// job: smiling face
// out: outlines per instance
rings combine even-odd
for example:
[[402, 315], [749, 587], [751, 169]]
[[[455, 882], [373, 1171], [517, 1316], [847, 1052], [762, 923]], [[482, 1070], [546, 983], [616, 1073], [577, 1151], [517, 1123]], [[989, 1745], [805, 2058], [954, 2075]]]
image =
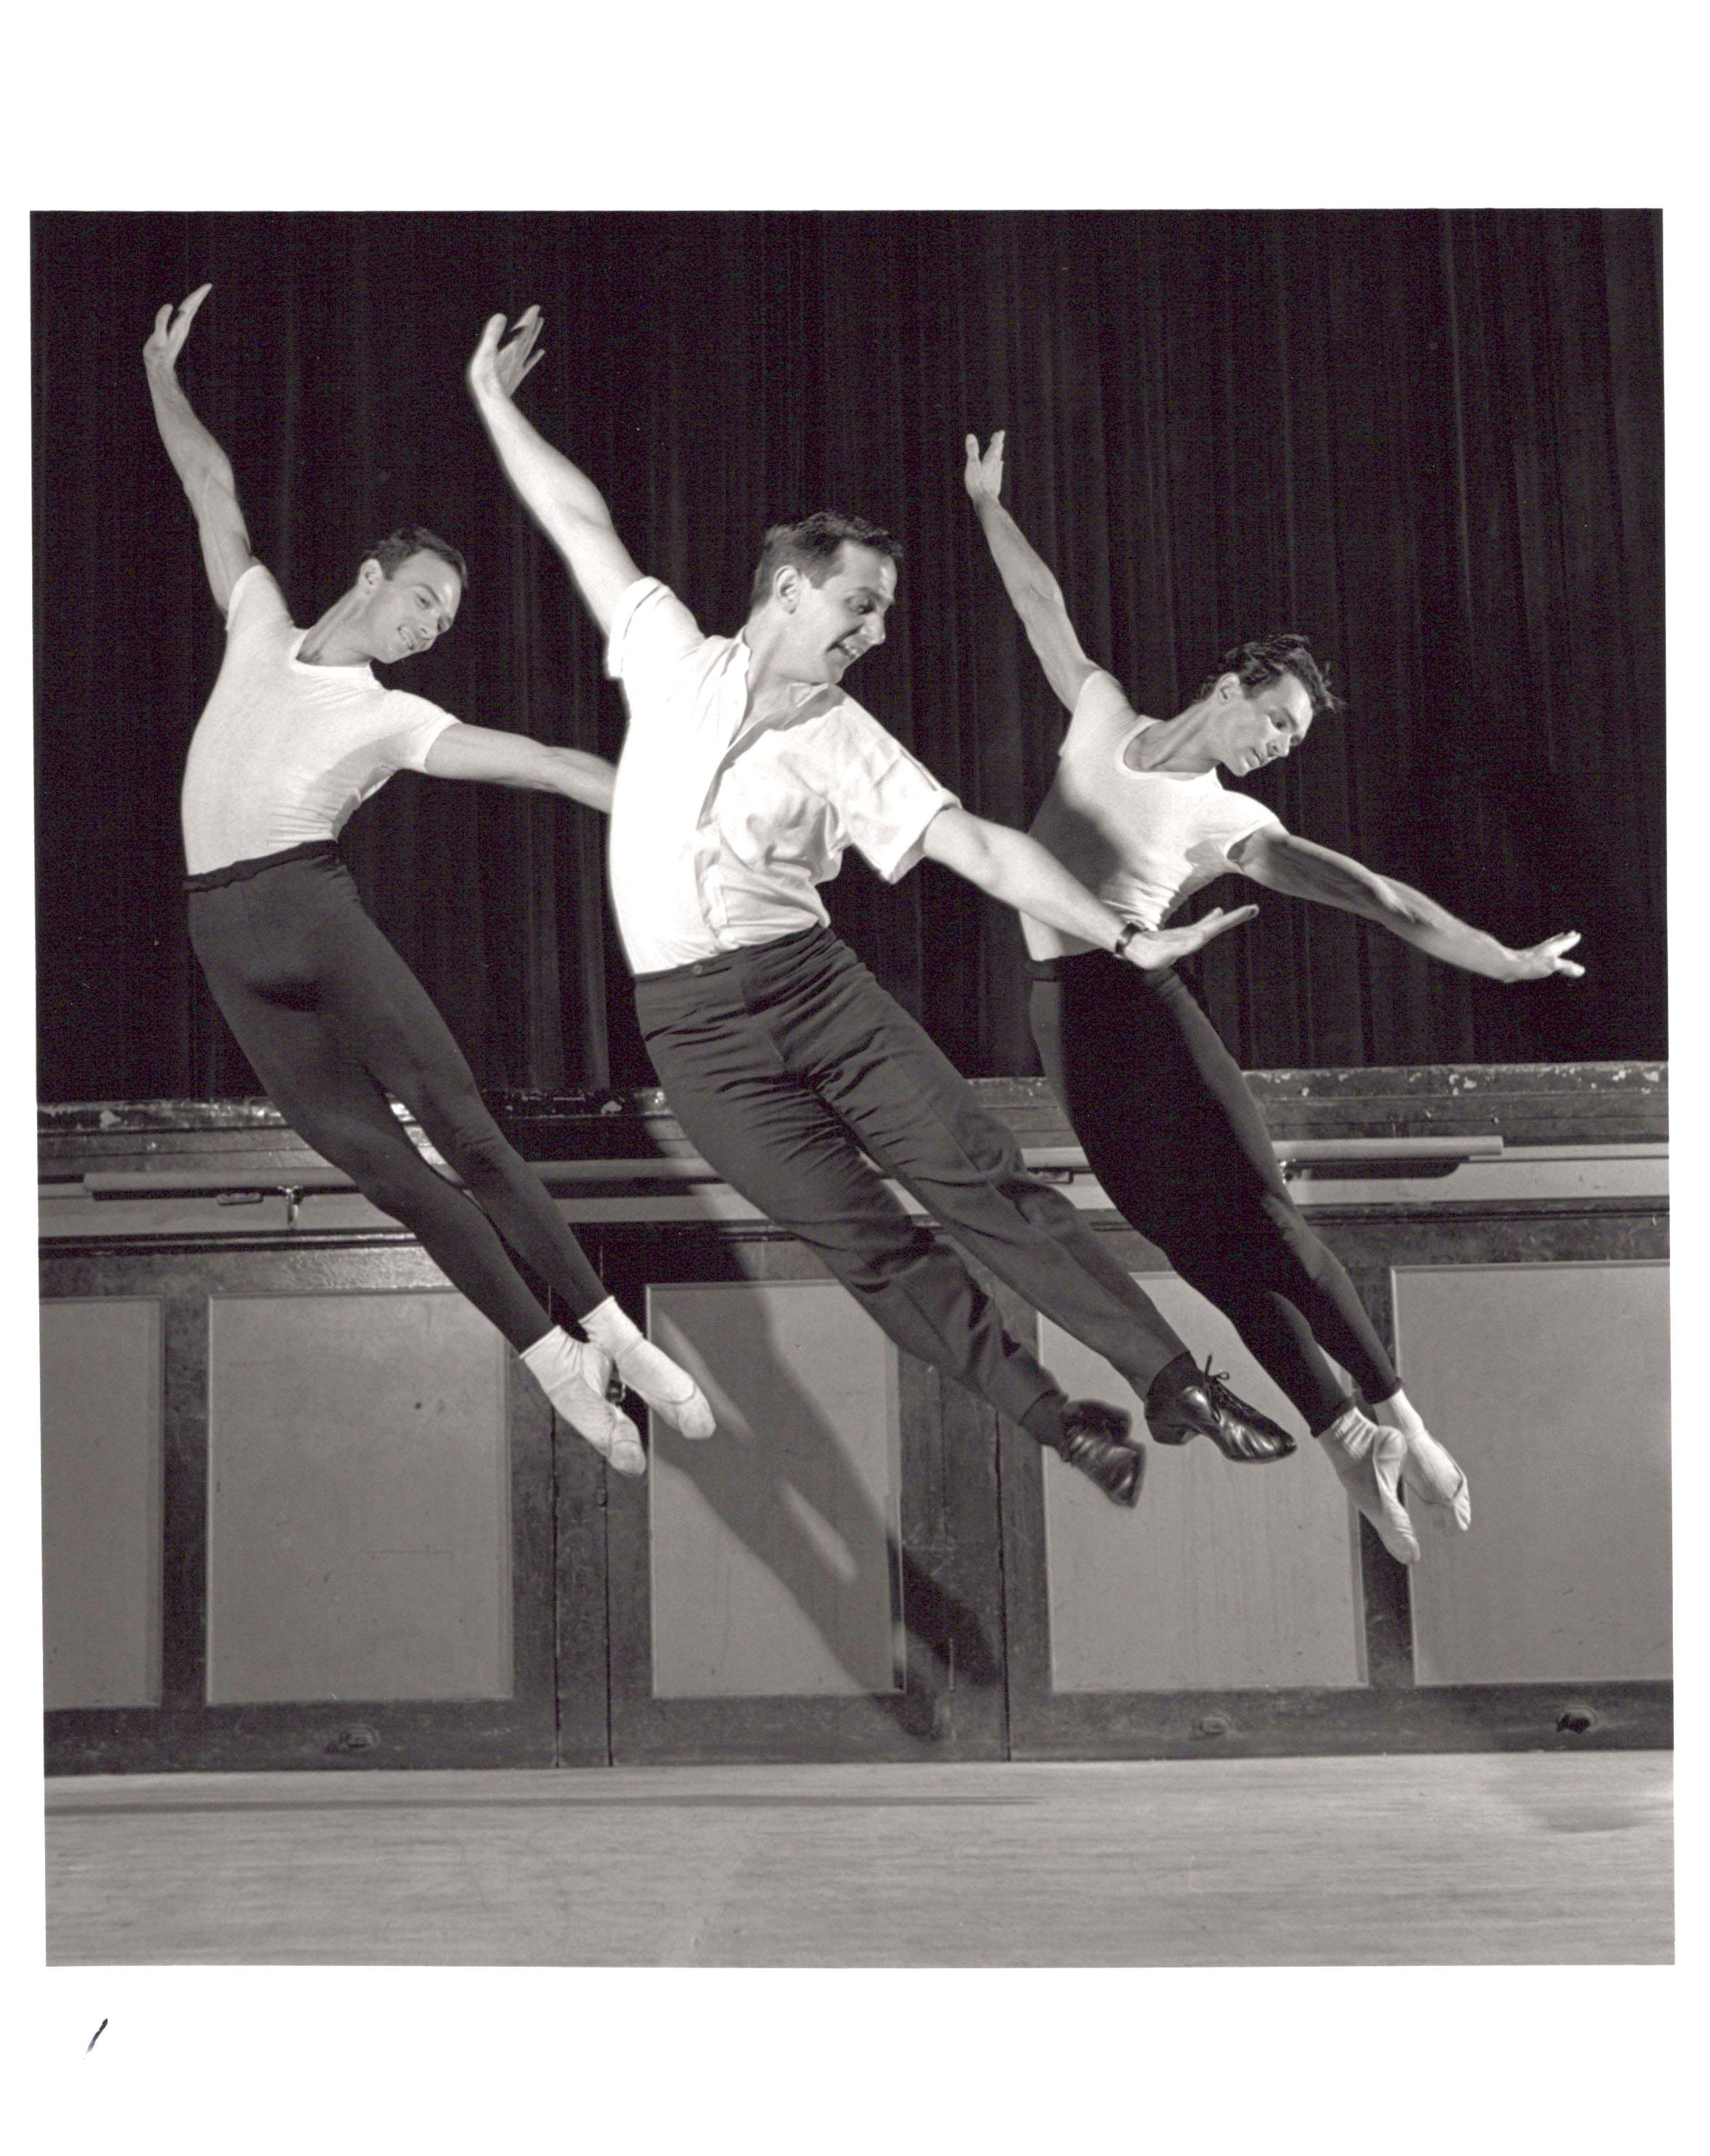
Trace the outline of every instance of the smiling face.
[[453, 624], [460, 600], [463, 585], [455, 568], [440, 555], [423, 550], [406, 557], [387, 577], [377, 561], [371, 557], [362, 563], [356, 585], [367, 601], [355, 627], [372, 661], [391, 664], [425, 651]]
[[773, 583], [773, 603], [783, 611], [787, 625], [779, 645], [780, 670], [788, 680], [837, 684], [851, 664], [886, 639], [885, 617], [894, 601], [897, 580], [896, 565], [888, 556], [873, 548], [845, 540], [824, 581], [812, 583], [805, 571], [792, 564], [778, 570]]
[[1295, 675], [1286, 672], [1248, 694], [1233, 672], [1220, 676], [1212, 693], [1213, 743], [1216, 761], [1233, 775], [1243, 775], [1287, 754], [1304, 738], [1312, 722], [1312, 701], [1309, 692]]

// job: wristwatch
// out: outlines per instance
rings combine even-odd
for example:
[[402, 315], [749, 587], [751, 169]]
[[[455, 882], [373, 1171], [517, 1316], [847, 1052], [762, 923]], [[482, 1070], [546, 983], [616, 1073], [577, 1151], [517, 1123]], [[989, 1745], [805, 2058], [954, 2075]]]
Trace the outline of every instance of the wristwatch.
[[1112, 955], [1120, 957], [1123, 956], [1129, 943], [1142, 932], [1141, 923], [1132, 920], [1129, 920], [1125, 922], [1112, 949]]

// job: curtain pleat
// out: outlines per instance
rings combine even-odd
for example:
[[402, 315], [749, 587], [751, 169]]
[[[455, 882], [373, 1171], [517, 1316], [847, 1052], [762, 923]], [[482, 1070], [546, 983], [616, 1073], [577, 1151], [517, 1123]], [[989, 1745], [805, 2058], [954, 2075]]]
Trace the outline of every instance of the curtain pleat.
[[[1247, 1067], [1641, 1057], [1665, 1053], [1660, 219], [1643, 211], [982, 214], [43, 215], [33, 222], [40, 1090], [54, 1100], [249, 1094], [257, 1086], [207, 998], [183, 935], [176, 798], [185, 746], [221, 656], [190, 516], [154, 432], [138, 354], [157, 306], [213, 279], [182, 370], [195, 407], [231, 454], [255, 545], [307, 624], [347, 586], [364, 546], [399, 522], [424, 521], [465, 549], [472, 578], [454, 635], [397, 680], [465, 718], [615, 756], [624, 718], [598, 639], [550, 547], [507, 492], [467, 398], [462, 368], [487, 313], [542, 304], [547, 355], [524, 393], [528, 409], [602, 486], [636, 561], [672, 583], [709, 629], [737, 627], [765, 526], [823, 505], [868, 514], [899, 534], [907, 554], [887, 643], [849, 685], [979, 814], [1024, 825], [1050, 782], [1064, 721], [1008, 606], [961, 486], [963, 435], [1007, 429], [1009, 502], [1058, 575], [1084, 645], [1158, 716], [1182, 709], [1230, 644], [1283, 627], [1308, 634], [1350, 702], [1297, 757], [1246, 784], [1297, 829], [1417, 886], [1510, 943], [1582, 929], [1585, 980], [1510, 989], [1447, 969], [1343, 916], [1261, 894], [1261, 919], [1194, 964], [1198, 990]], [[490, 1089], [597, 1091], [651, 1083], [605, 896], [600, 820], [552, 800], [401, 776], [352, 820], [345, 848], [368, 905], [430, 989]], [[1016, 921], [931, 864], [888, 888], [852, 856], [829, 896], [835, 925], [968, 1070], [1033, 1070]]]

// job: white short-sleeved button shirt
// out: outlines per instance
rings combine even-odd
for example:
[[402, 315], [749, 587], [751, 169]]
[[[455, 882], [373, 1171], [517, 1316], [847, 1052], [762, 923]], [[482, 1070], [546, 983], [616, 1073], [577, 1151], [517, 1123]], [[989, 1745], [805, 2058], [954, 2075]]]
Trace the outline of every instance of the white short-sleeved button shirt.
[[776, 939], [829, 921], [816, 886], [834, 878], [851, 844], [890, 882], [918, 861], [927, 824], [958, 799], [862, 707], [834, 685], [802, 685], [791, 707], [758, 721], [747, 718], [750, 648], [742, 637], [704, 636], [687, 608], [657, 579], [642, 579], [620, 597], [611, 626], [607, 670], [624, 688], [630, 721], [616, 780], [609, 846], [610, 882], [621, 936], [633, 971], [652, 973]]

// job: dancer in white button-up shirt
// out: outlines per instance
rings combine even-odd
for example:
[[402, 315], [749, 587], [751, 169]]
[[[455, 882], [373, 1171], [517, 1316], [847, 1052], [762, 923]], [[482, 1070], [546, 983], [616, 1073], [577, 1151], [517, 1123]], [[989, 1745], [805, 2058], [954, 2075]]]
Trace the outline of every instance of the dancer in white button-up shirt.
[[470, 369], [470, 389], [507, 475], [557, 547], [609, 642], [609, 669], [624, 687], [631, 720], [613, 799], [612, 887], [644, 1036], [678, 1121], [721, 1175], [819, 1255], [897, 1343], [969, 1388], [1085, 1472], [1117, 1503], [1135, 1502], [1143, 1461], [1123, 1412], [1096, 1401], [1071, 1402], [1030, 1353], [1008, 1335], [966, 1263], [896, 1202], [883, 1178], [893, 1176], [1002, 1280], [1118, 1368], [1143, 1399], [1153, 1436], [1173, 1445], [1202, 1432], [1239, 1461], [1282, 1458], [1294, 1442], [1204, 1371], [1066, 1199], [1026, 1175], [1014, 1138], [829, 927], [819, 891], [852, 844], [889, 880], [930, 856], [1007, 903], [1145, 967], [1168, 963], [1249, 916], [1250, 908], [1156, 935], [1109, 910], [1024, 834], [974, 817], [840, 685], [849, 666], [883, 639], [901, 547], [865, 521], [824, 512], [768, 533], [742, 633], [707, 637], [680, 600], [635, 567], [594, 485], [521, 417], [511, 393], [537, 358], [539, 312], [530, 308], [506, 342], [503, 316], [490, 320]]

